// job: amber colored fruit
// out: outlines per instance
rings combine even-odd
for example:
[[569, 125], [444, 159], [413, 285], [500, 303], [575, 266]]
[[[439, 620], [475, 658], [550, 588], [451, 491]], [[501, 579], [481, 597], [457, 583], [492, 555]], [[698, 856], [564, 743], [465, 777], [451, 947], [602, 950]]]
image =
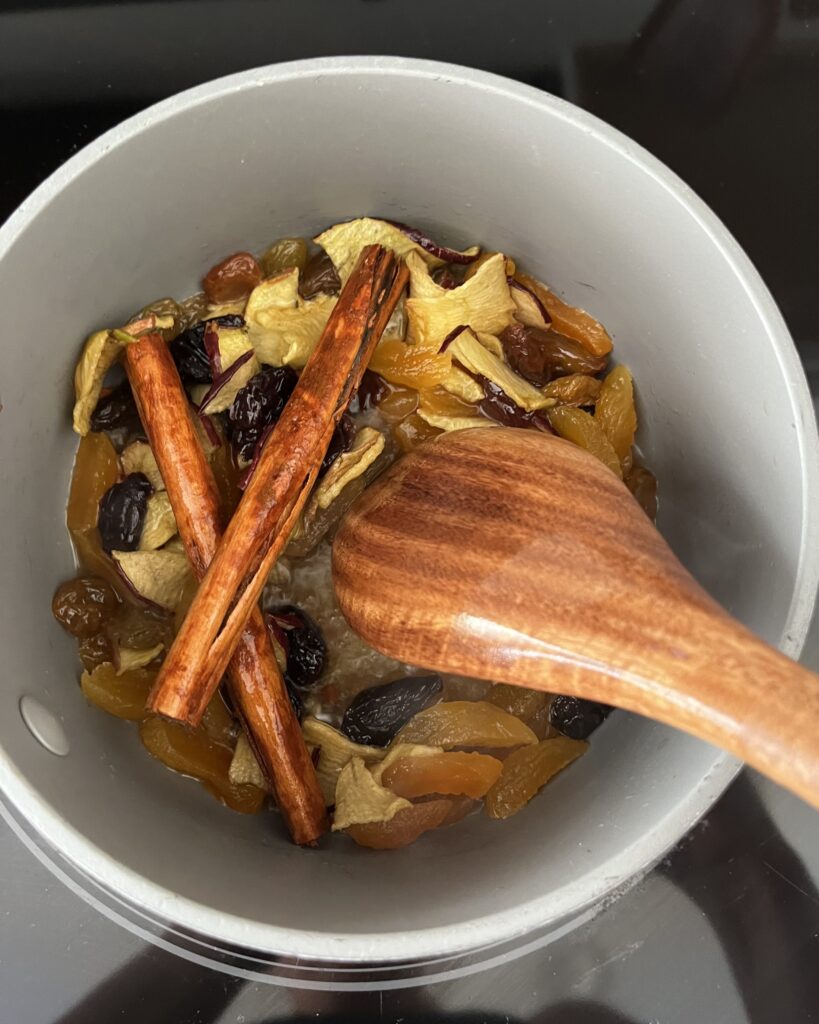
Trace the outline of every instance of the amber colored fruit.
[[516, 273], [517, 280], [536, 295], [544, 305], [552, 320], [552, 329], [579, 342], [593, 355], [603, 356], [611, 352], [613, 344], [608, 332], [596, 319], [582, 309], [568, 305], [539, 281], [525, 274]]
[[97, 667], [107, 662], [113, 662], [114, 653], [112, 643], [105, 632], [82, 638], [78, 642], [78, 654], [85, 670], [91, 672]]
[[414, 413], [418, 407], [419, 395], [416, 390], [403, 387], [395, 387], [378, 405], [379, 412], [388, 423], [397, 423]]
[[81, 680], [81, 687], [84, 695], [89, 702], [100, 709], [119, 718], [130, 720], [140, 720], [146, 716], [145, 706], [147, 698], [156, 676], [156, 672], [145, 668], [130, 670], [118, 675], [113, 664], [104, 662], [89, 673], [84, 673]]
[[596, 406], [595, 419], [603, 429], [624, 468], [631, 456], [631, 451], [637, 426], [637, 418], [634, 400], [632, 376], [626, 366], [617, 366], [609, 372], [602, 384]]
[[554, 695], [545, 692], [507, 684], [495, 684], [489, 691], [485, 698], [486, 701], [499, 707], [527, 724], [540, 739], [545, 738], [549, 731], [549, 710]]
[[228, 773], [233, 754], [229, 748], [213, 740], [203, 729], [191, 730], [177, 723], [158, 718], [146, 718], [140, 725], [139, 732], [142, 743], [151, 754], [173, 770], [197, 779], [215, 796], [230, 808], [243, 813], [256, 813], [261, 810], [266, 795], [263, 790], [249, 784], [237, 785], [230, 782]]
[[[468, 264], [464, 273], [463, 280], [465, 281], [471, 278], [483, 264], [493, 257], [497, 255], [497, 251], [487, 251], [482, 253], [477, 259]], [[507, 256], [506, 259], [506, 271], [507, 277], [511, 277], [515, 275], [516, 271], [516, 266], [515, 262], [512, 258]]]
[[117, 609], [109, 624], [108, 632], [120, 647], [135, 649], [151, 648], [161, 643], [168, 647], [173, 636], [173, 622], [169, 613], [140, 604], [125, 602]]
[[446, 820], [451, 810], [452, 800], [432, 800], [399, 810], [389, 821], [348, 826], [345, 831], [358, 845], [374, 849], [384, 850], [401, 848], [414, 842], [425, 832], [441, 826]]
[[71, 634], [78, 638], [90, 637], [100, 632], [103, 626], [115, 613], [119, 605], [119, 599], [111, 585], [103, 579], [92, 577], [83, 577], [67, 581], [60, 585], [54, 595], [52, 602], [52, 612], [58, 623]]
[[502, 709], [485, 701], [450, 701], [441, 703], [420, 712], [398, 733], [398, 742], [438, 746], [450, 749], [455, 747], [504, 748], [537, 743], [537, 737], [526, 724]]
[[237, 724], [227, 706], [220, 692], [218, 690], [211, 699], [206, 708], [199, 727], [214, 741], [231, 748], [235, 745], [235, 741], [237, 737]]
[[419, 408], [429, 415], [458, 418], [478, 416], [478, 406], [467, 402], [442, 388], [438, 387], [430, 390], [425, 390], [420, 393], [419, 400]]
[[652, 521], [656, 520], [658, 507], [657, 486], [657, 480], [650, 471], [640, 465], [632, 465], [625, 477], [625, 482], [632, 494]]
[[297, 268], [301, 273], [304, 269], [307, 261], [308, 250], [306, 241], [302, 238], [280, 238], [266, 250], [261, 259], [261, 266], [266, 277], [273, 277], [293, 268]]
[[525, 747], [513, 752], [504, 762], [501, 776], [485, 796], [485, 809], [490, 818], [501, 819], [510, 817], [526, 805], [539, 790], [560, 771], [585, 752], [588, 746], [587, 742], [561, 737], [543, 740], [535, 746]]
[[413, 346], [396, 339], [388, 339], [381, 342], [375, 350], [369, 362], [369, 369], [378, 374], [391, 383], [419, 390], [433, 388], [443, 383], [452, 367], [450, 357]]
[[588, 413], [580, 409], [568, 406], [559, 406], [547, 411], [548, 419], [554, 430], [562, 437], [587, 450], [602, 462], [622, 480], [622, 467], [618, 456], [599, 423]]
[[211, 459], [211, 467], [220, 497], [220, 501], [226, 526], [232, 516], [243, 494], [238, 484], [243, 471], [234, 462], [232, 450], [229, 444], [223, 443], [214, 453]]
[[398, 795], [410, 799], [435, 794], [467, 796], [476, 799], [482, 797], [497, 780], [502, 770], [502, 762], [486, 754], [451, 751], [414, 757], [399, 757], [383, 773], [380, 783]]
[[430, 425], [416, 414], [412, 414], [394, 428], [393, 435], [396, 442], [403, 452], [409, 452], [423, 442], [441, 433], [439, 429]]
[[198, 292], [179, 303], [182, 318], [180, 322], [180, 332], [186, 330], [199, 321], [205, 318], [208, 304], [207, 299], [204, 292]]
[[96, 528], [100, 500], [119, 478], [119, 459], [111, 441], [106, 434], [91, 432], [81, 439], [75, 460], [71, 481], [67, 511], [67, 525], [71, 532], [82, 532]]
[[79, 564], [82, 570], [90, 575], [104, 579], [113, 586], [117, 593], [122, 594], [123, 581], [113, 560], [103, 551], [98, 530], [96, 528], [86, 531], [72, 533], [72, 539]]
[[557, 378], [546, 385], [542, 390], [544, 395], [555, 399], [560, 405], [587, 406], [594, 405], [598, 398], [602, 384], [600, 380], [595, 377], [581, 373], [574, 373], [568, 376]]
[[240, 252], [228, 257], [211, 268], [203, 280], [203, 289], [208, 300], [212, 304], [226, 303], [244, 298], [261, 282], [263, 274], [260, 265], [250, 253]]

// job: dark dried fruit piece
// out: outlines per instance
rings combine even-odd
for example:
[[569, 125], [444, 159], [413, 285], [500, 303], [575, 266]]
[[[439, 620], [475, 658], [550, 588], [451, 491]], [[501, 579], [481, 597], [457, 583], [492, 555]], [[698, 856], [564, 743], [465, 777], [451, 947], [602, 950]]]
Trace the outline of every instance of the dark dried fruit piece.
[[577, 373], [597, 375], [606, 365], [606, 357], [591, 355], [581, 344], [554, 331], [518, 324], [513, 324], [503, 330], [500, 337], [504, 352], [511, 367], [529, 381], [538, 386], [548, 383], [552, 378]]
[[459, 283], [453, 275], [449, 267], [445, 265], [432, 272], [432, 278], [439, 286], [447, 290], [451, 290], [457, 287]]
[[238, 314], [229, 314], [222, 316], [199, 321], [180, 334], [170, 346], [170, 351], [182, 380], [184, 384], [210, 383], [213, 375], [212, 366], [205, 344], [205, 336], [209, 327], [240, 328], [244, 326], [244, 318]]
[[337, 295], [341, 288], [341, 282], [334, 265], [328, 254], [323, 250], [319, 250], [307, 262], [301, 275], [298, 290], [302, 299], [309, 300], [320, 294]]
[[102, 579], [94, 577], [86, 577], [67, 581], [60, 585], [54, 595], [52, 603], [52, 612], [58, 623], [72, 635], [78, 638], [87, 638], [99, 633], [106, 621], [113, 616], [119, 604], [118, 597], [111, 585]]
[[319, 681], [325, 665], [326, 657], [326, 646], [319, 626], [306, 612], [294, 605], [282, 604], [270, 609], [266, 617], [267, 623], [273, 637], [284, 650], [286, 658], [285, 680], [289, 686], [308, 690]]
[[408, 676], [366, 689], [357, 694], [345, 712], [340, 730], [354, 742], [365, 745], [387, 746], [397, 733], [414, 715], [436, 703], [440, 698], [444, 683], [439, 675]]
[[252, 460], [258, 444], [267, 428], [278, 420], [299, 378], [291, 367], [267, 367], [255, 375], [237, 394], [228, 413], [230, 441], [237, 458], [247, 462]]
[[83, 666], [86, 671], [91, 672], [100, 665], [106, 663], [113, 663], [114, 653], [112, 644], [106, 633], [99, 633], [92, 636], [79, 639], [78, 646], [78, 653]]
[[350, 448], [356, 431], [354, 421], [346, 412], [338, 422], [323, 460], [319, 472], [319, 478], [324, 475], [340, 455]]
[[239, 252], [228, 257], [211, 268], [203, 280], [203, 289], [209, 302], [215, 304], [238, 300], [248, 295], [262, 280], [262, 268], [253, 256], [246, 252]]
[[559, 695], [553, 698], [550, 710], [550, 723], [564, 735], [577, 740], [586, 739], [608, 716], [612, 708], [604, 704], [566, 695]]
[[143, 473], [131, 473], [124, 480], [112, 486], [103, 496], [100, 502], [98, 525], [103, 549], [109, 554], [113, 551], [133, 551], [137, 549], [144, 524], [148, 499], [153, 490], [149, 480]]
[[109, 431], [124, 429], [131, 434], [142, 433], [142, 426], [129, 383], [125, 381], [102, 396], [99, 400], [91, 416], [91, 430], [96, 432]]
[[373, 409], [391, 393], [392, 388], [379, 374], [368, 369], [364, 373], [358, 388], [350, 403], [349, 408], [350, 413], [355, 414]]

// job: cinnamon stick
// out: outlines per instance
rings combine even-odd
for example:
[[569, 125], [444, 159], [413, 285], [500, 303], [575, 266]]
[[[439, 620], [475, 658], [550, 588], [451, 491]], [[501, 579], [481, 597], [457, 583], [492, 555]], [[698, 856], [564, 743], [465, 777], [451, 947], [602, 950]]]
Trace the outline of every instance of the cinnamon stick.
[[[125, 365], [137, 406], [157, 461], [190, 563], [197, 577], [202, 580], [217, 549], [222, 533], [218, 489], [192, 424], [188, 402], [167, 345], [159, 335], [153, 333], [125, 347]], [[297, 844], [313, 844], [326, 828], [326, 811], [316, 776], [272, 648], [260, 610], [255, 607], [247, 621], [227, 671], [234, 706], [244, 724], [259, 763], [270, 784], [290, 834]]]
[[206, 708], [249, 616], [308, 496], [333, 433], [407, 282], [407, 269], [392, 252], [378, 245], [365, 248], [341, 295], [285, 409], [264, 446], [253, 475], [205, 577], [161, 669], [149, 700], [149, 709], [181, 721], [197, 724]]

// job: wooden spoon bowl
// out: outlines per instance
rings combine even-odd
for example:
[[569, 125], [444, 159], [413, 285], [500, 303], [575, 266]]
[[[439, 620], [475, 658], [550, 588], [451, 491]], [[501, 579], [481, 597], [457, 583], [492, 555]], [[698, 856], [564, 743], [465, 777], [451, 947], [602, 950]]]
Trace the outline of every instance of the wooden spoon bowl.
[[340, 607], [354, 630], [375, 648], [399, 660], [421, 667], [602, 701], [654, 718], [723, 747], [819, 807], [819, 678], [761, 641], [724, 611], [690, 576], [620, 480], [593, 456], [566, 441], [536, 432], [486, 427], [443, 434], [410, 453], [367, 490], [343, 520], [333, 544], [333, 575]]

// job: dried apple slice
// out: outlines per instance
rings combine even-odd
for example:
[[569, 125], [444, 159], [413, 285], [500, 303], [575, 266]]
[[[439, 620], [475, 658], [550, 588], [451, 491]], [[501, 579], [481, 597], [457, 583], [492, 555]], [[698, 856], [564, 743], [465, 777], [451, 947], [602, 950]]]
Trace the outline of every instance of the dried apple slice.
[[261, 767], [246, 736], [243, 732], [238, 739], [230, 765], [228, 776], [231, 783], [235, 785], [253, 785], [260, 789], [267, 790], [268, 786]]
[[308, 747], [319, 750], [316, 770], [319, 782], [326, 803], [329, 807], [334, 803], [338, 777], [341, 770], [355, 757], [366, 763], [379, 762], [385, 755], [385, 750], [354, 743], [333, 727], [313, 717], [307, 717], [302, 724], [302, 731]]
[[551, 317], [538, 295], [512, 276], [509, 281], [511, 295], [516, 307], [515, 318], [524, 325], [547, 329], [551, 322]]
[[335, 793], [335, 807], [332, 831], [342, 831], [354, 825], [389, 822], [399, 811], [412, 807], [408, 800], [397, 796], [375, 781], [361, 757], [353, 757], [339, 773]]
[[164, 491], [159, 491], [149, 496], [138, 547], [139, 551], [151, 551], [161, 547], [177, 534], [177, 525], [168, 494]]
[[498, 386], [516, 405], [528, 412], [550, 407], [555, 402], [515, 372], [500, 358], [482, 344], [471, 330], [465, 330], [454, 339], [447, 350], [451, 357], [472, 373], [488, 379]]
[[213, 383], [200, 402], [198, 411], [201, 417], [225, 411], [230, 408], [236, 395], [260, 369], [247, 327], [230, 327], [211, 322], [205, 327], [204, 342], [213, 370]]
[[134, 441], [123, 449], [120, 455], [124, 476], [133, 473], [143, 473], [149, 480], [155, 492], [164, 491], [165, 485], [150, 445], [143, 441]]
[[127, 672], [147, 666], [157, 658], [166, 647], [162, 642], [151, 647], [138, 649], [123, 647], [117, 647], [114, 652], [116, 667], [116, 675], [120, 676]]
[[186, 556], [177, 552], [160, 549], [153, 551], [112, 551], [112, 556], [126, 582], [136, 595], [149, 602], [172, 612], [181, 598], [186, 584], [191, 574]]
[[261, 283], [251, 294], [245, 310], [245, 317], [256, 356], [260, 362], [276, 366], [289, 365], [300, 369], [304, 366], [317, 343], [336, 301], [336, 296], [320, 294], [310, 300], [302, 300], [298, 293], [298, 270], [294, 268], [284, 274]]

